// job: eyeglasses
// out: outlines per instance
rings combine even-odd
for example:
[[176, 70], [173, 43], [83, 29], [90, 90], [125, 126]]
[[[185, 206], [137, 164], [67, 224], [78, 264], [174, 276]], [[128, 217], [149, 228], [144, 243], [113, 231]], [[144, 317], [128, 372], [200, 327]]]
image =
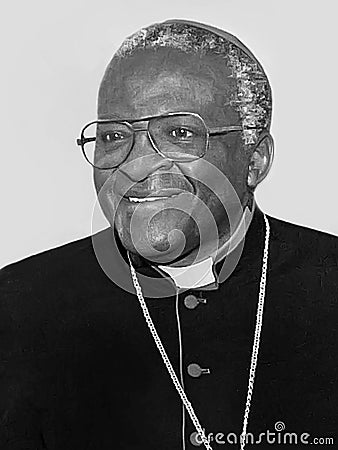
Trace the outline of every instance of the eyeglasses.
[[[77, 144], [81, 146], [84, 157], [93, 167], [103, 170], [116, 168], [126, 160], [134, 144], [135, 133], [141, 131], [147, 132], [148, 137], [155, 151], [165, 158], [179, 162], [189, 162], [203, 157], [207, 152], [209, 141], [209, 136], [220, 135], [235, 131], [243, 131], [243, 126], [233, 126], [208, 128], [200, 114], [188, 112], [174, 112], [163, 115], [154, 116], [133, 120], [99, 120], [88, 123], [82, 130], [80, 136], [77, 140]], [[140, 126], [139, 122], [147, 122], [145, 127]]]

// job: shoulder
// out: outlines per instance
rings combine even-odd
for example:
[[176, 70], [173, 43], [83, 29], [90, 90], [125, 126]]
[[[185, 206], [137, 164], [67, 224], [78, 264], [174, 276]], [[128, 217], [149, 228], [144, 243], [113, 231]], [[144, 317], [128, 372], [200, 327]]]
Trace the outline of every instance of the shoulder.
[[332, 234], [308, 227], [301, 225], [268, 215], [266, 214], [272, 226], [279, 235], [283, 235], [290, 239], [296, 240], [301, 239], [301, 242], [304, 244], [315, 241], [324, 245], [335, 245], [338, 250], [338, 237]]
[[90, 292], [91, 275], [100, 281], [100, 276], [105, 282], [105, 277], [97, 263], [91, 243], [91, 237], [87, 237], [43, 252], [6, 266], [0, 270], [0, 333], [3, 337], [1, 344], [0, 351], [14, 353], [24, 346], [35, 347], [36, 342], [42, 343], [41, 334], [48, 332], [41, 330], [57, 329], [73, 311], [80, 311], [85, 307], [86, 293]]
[[[286, 378], [289, 370], [303, 374], [299, 377], [294, 376], [294, 380], [298, 380], [297, 389], [307, 383], [316, 386], [322, 385], [322, 392], [326, 394], [317, 398], [325, 405], [325, 398], [334, 382], [337, 376], [338, 364], [338, 330], [337, 326], [338, 314], [338, 238], [334, 235], [273, 218], [268, 216], [271, 232], [266, 308], [272, 346], [276, 346], [275, 342], [279, 340], [280, 344], [277, 348], [284, 349], [284, 357], [279, 353], [278, 358], [283, 358], [288, 363], [285, 367]], [[304, 383], [304, 373], [308, 379]], [[320, 410], [320, 405], [315, 406]]]
[[91, 245], [91, 235], [78, 240], [67, 243], [41, 252], [27, 257], [21, 260], [9, 264], [1, 268], [0, 271], [1, 277], [11, 274], [19, 273], [24, 274], [37, 269], [41, 270], [45, 267], [51, 264], [55, 265], [55, 266], [61, 263], [63, 265], [75, 258], [80, 254], [89, 250]]
[[31, 308], [40, 301], [51, 303], [56, 302], [61, 303], [64, 298], [73, 298], [96, 288], [101, 285], [105, 286], [108, 280], [97, 260], [92, 242], [92, 235], [52, 249], [47, 250], [6, 266], [0, 270], [0, 309], [6, 306], [6, 301], [12, 309], [19, 302], [21, 310]]
[[[2, 398], [0, 408], [0, 413], [4, 421], [8, 419], [8, 425], [0, 430], [0, 447], [8, 437], [6, 432], [18, 433], [17, 428], [34, 421], [37, 409], [35, 405], [45, 401], [51, 388], [45, 381], [51, 379], [61, 353], [66, 355], [66, 351], [75, 335], [67, 332], [66, 320], [74, 308], [76, 298], [74, 286], [76, 274], [82, 271], [81, 266], [91, 265], [91, 238], [87, 237], [40, 253], [3, 267], [0, 271], [0, 372]], [[14, 423], [13, 418], [23, 421]]]
[[286, 311], [305, 325], [315, 322], [321, 316], [326, 318], [323, 322], [323, 328], [333, 326], [338, 317], [338, 238], [330, 234], [277, 219], [268, 217], [271, 228], [271, 232], [269, 256], [269, 276], [275, 288], [276, 294], [280, 301], [280, 308]]
[[274, 245], [280, 249], [281, 254], [288, 255], [295, 261], [301, 261], [304, 266], [316, 264], [325, 268], [337, 268], [338, 262], [338, 237], [331, 234], [292, 223], [279, 219], [273, 217], [267, 216], [271, 227], [271, 235]]
[[330, 234], [270, 217], [268, 217], [271, 228], [271, 233], [269, 257], [269, 278], [273, 286], [274, 295], [277, 300], [275, 305], [277, 310], [290, 321], [296, 323], [299, 329], [314, 330], [317, 334], [317, 339], [320, 335], [323, 342], [332, 342], [335, 338], [332, 331], [337, 329], [336, 324], [338, 317], [338, 238]]
[[18, 292], [23, 289], [28, 292], [34, 288], [42, 288], [49, 283], [59, 280], [60, 281], [72, 277], [74, 271], [78, 272], [81, 267], [88, 264], [92, 257], [91, 237], [89, 236], [37, 254], [28, 257], [1, 268], [0, 273], [0, 288], [2, 292], [15, 290]]

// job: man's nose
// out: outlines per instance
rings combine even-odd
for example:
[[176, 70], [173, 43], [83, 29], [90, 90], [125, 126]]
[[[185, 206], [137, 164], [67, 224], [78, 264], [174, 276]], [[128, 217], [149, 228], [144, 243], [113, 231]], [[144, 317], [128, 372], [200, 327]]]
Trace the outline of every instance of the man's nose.
[[164, 157], [156, 151], [149, 137], [147, 132], [142, 130], [135, 132], [133, 146], [127, 158], [119, 168], [124, 173], [133, 181], [138, 182], [148, 177], [152, 173], [160, 169], [170, 169], [174, 165], [172, 161]]

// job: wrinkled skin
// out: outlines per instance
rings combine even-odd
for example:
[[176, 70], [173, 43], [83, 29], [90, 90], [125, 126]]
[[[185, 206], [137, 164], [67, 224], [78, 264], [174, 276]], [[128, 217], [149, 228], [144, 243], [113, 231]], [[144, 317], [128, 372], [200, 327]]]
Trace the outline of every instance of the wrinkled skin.
[[[184, 212], [178, 210], [175, 198], [145, 203], [138, 206], [142, 220], [138, 222], [138, 244], [136, 249], [131, 236], [130, 221], [137, 205], [125, 199], [120, 202], [114, 220], [110, 210], [116, 209], [116, 203], [128, 186], [135, 183], [134, 189], [141, 188], [148, 196], [155, 190], [170, 186], [183, 188], [204, 202], [215, 218], [221, 243], [229, 237], [229, 222], [225, 210], [215, 194], [193, 178], [207, 177], [204, 159], [217, 167], [228, 179], [235, 190], [243, 207], [250, 201], [254, 189], [265, 167], [257, 171], [252, 162], [252, 152], [245, 151], [240, 132], [233, 132], [223, 136], [211, 136], [207, 153], [202, 159], [187, 163], [172, 162], [155, 152], [145, 132], [136, 132], [133, 150], [117, 170], [106, 171], [94, 170], [94, 177], [97, 193], [103, 188], [99, 200], [108, 219], [115, 228], [124, 247], [133, 253], [140, 253], [149, 260], [160, 262], [173, 262], [176, 266], [191, 264], [199, 244], [199, 228], [208, 227], [208, 219], [200, 210], [199, 201], [189, 201]], [[188, 55], [173, 49], [162, 48], [155, 50], [142, 50], [120, 61], [113, 59], [107, 69], [99, 91], [98, 104], [98, 118], [134, 119], [171, 112], [186, 111], [199, 113], [210, 127], [240, 124], [239, 114], [229, 105], [230, 90], [234, 83], [223, 59], [213, 56]], [[221, 194], [228, 210], [232, 207], [227, 201], [228, 192], [221, 184], [215, 191]], [[180, 258], [175, 251], [182, 245], [182, 232], [186, 240], [184, 250]], [[235, 208], [233, 213], [239, 221], [241, 211]], [[198, 224], [190, 217], [192, 213], [198, 215]], [[255, 161], [261, 161], [260, 154], [256, 152]], [[171, 233], [178, 229], [181, 233]]]

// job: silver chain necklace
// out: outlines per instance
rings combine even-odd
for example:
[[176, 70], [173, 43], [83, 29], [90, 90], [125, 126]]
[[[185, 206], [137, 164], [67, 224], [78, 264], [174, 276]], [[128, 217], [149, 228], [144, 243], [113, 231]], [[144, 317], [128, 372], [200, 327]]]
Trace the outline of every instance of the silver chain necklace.
[[[250, 368], [247, 393], [243, 422], [242, 431], [240, 438], [240, 449], [244, 450], [246, 441], [246, 436], [250, 409], [255, 377], [260, 340], [262, 324], [266, 284], [268, 257], [270, 230], [270, 225], [266, 216], [263, 214], [266, 229], [261, 274], [258, 304], [257, 308], [255, 329]], [[198, 419], [192, 405], [188, 399], [184, 390], [175, 372], [161, 341], [151, 317], [142, 293], [142, 290], [128, 252], [128, 257], [133, 284], [147, 324], [166, 367], [176, 389], [194, 425], [196, 430], [200, 437], [202, 442], [207, 450], [213, 450]]]

